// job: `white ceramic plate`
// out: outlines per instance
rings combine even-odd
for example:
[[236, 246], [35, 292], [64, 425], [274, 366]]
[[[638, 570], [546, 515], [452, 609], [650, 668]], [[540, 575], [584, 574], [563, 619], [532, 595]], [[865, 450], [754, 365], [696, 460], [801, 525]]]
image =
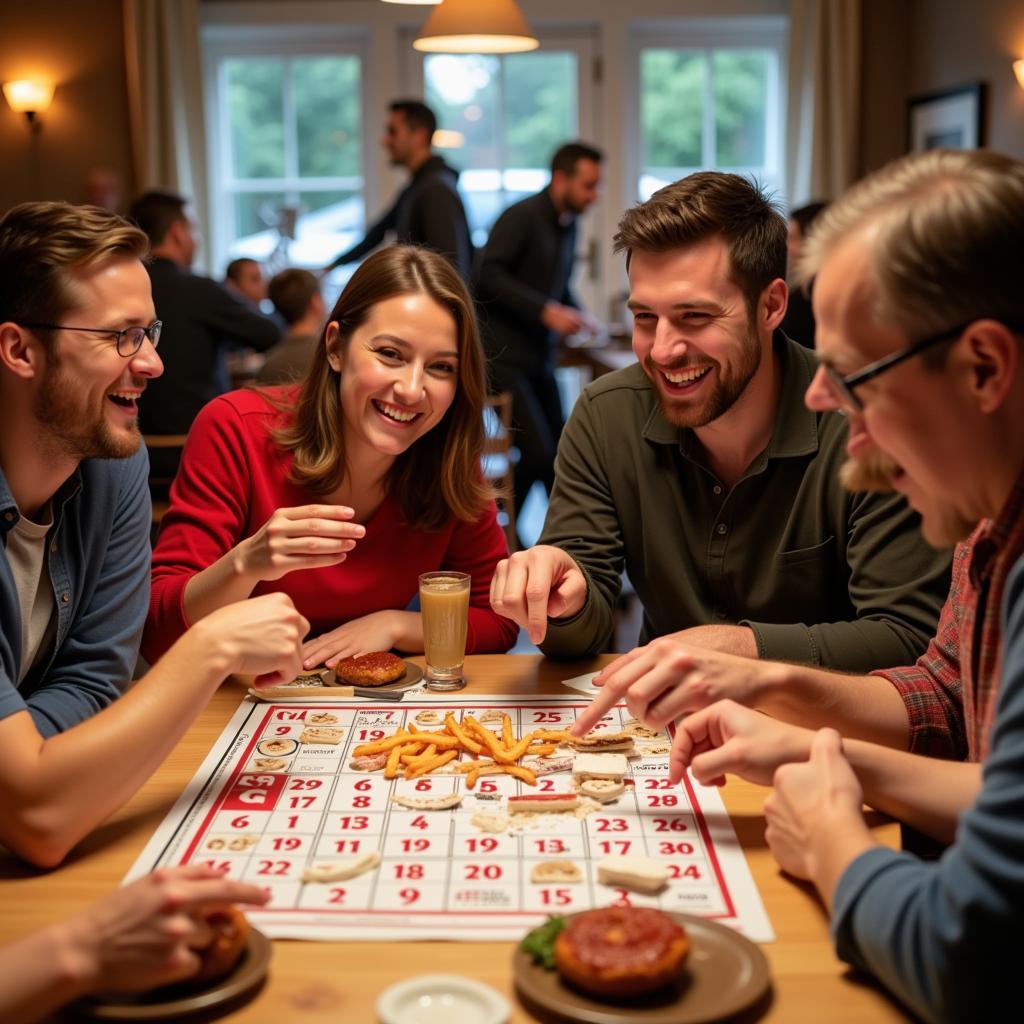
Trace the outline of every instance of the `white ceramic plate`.
[[389, 987], [378, 997], [377, 1012], [381, 1024], [505, 1024], [512, 1012], [508, 1002], [493, 988], [471, 979], [453, 975], [422, 975], [405, 980]]

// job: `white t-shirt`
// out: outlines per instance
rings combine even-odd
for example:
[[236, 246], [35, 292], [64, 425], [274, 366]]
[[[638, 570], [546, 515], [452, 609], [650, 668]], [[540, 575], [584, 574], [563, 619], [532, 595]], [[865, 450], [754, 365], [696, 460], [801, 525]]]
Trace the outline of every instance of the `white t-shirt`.
[[53, 524], [52, 507], [48, 504], [38, 513], [43, 523], [33, 522], [23, 515], [7, 535], [6, 554], [18, 594], [22, 625], [22, 647], [18, 678], [19, 686], [35, 663], [49, 653], [56, 631], [56, 603], [46, 566], [47, 534]]

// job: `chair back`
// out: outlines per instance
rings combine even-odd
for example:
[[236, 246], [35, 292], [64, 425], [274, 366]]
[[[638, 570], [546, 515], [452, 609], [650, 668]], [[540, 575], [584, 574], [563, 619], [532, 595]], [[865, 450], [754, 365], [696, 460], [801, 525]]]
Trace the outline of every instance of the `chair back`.
[[517, 451], [513, 445], [512, 422], [512, 396], [509, 391], [487, 396], [484, 409], [484, 450], [480, 465], [485, 479], [498, 490], [499, 521], [505, 530], [511, 552], [518, 547], [515, 525], [515, 498], [513, 484], [513, 468]]

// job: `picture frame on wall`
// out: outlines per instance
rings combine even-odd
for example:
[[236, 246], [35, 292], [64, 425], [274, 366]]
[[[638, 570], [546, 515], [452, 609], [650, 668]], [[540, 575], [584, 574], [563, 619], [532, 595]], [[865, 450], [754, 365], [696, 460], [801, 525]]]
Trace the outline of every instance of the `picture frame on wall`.
[[985, 144], [983, 116], [985, 83], [977, 82], [912, 98], [908, 101], [907, 118], [908, 148], [910, 152], [920, 152], [936, 148], [973, 149]]

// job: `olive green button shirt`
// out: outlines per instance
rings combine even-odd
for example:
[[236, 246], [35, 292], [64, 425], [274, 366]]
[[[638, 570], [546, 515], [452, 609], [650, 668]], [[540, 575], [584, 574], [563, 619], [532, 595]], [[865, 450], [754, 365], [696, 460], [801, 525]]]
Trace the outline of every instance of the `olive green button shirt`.
[[913, 663], [933, 634], [949, 585], [949, 555], [929, 549], [919, 533], [919, 518], [900, 495], [848, 494], [836, 476], [845, 458], [846, 422], [839, 414], [810, 412], [802, 400], [817, 367], [814, 354], [777, 333], [774, 340], [781, 372], [780, 400], [771, 441], [730, 491], [700, 461], [701, 446], [690, 430], [673, 426], [661, 414], [655, 392], [639, 364], [601, 377], [584, 390], [561, 437], [556, 462], [556, 481], [540, 543], [559, 546], [575, 559], [589, 581], [586, 606], [570, 620], [550, 620], [542, 651], [552, 657], [580, 657], [606, 650], [613, 632], [613, 614], [624, 566], [645, 610], [641, 642], [685, 628], [707, 624], [744, 624], [754, 629], [759, 656], [859, 672]]

